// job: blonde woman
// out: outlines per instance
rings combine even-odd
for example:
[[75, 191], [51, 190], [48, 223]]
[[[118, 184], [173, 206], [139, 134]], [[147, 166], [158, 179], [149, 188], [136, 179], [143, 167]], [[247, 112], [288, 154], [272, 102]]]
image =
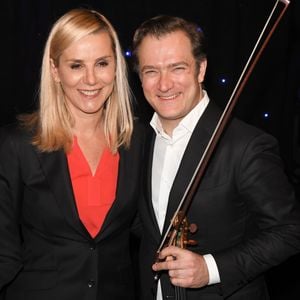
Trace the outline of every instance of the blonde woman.
[[45, 47], [41, 73], [39, 110], [35, 113], [21, 117], [19, 124], [7, 126], [1, 129], [0, 144], [0, 298], [7, 300], [53, 300], [134, 299], [134, 281], [130, 249], [130, 230], [136, 211], [140, 173], [140, 164], [143, 135], [137, 128], [133, 133], [133, 121], [126, 67], [116, 32], [110, 22], [98, 12], [86, 9], [75, 9], [66, 13], [53, 25]]

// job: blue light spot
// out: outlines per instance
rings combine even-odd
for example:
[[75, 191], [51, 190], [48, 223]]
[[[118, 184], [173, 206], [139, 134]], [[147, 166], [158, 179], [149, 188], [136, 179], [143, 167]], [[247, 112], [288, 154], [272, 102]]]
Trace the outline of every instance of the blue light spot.
[[264, 118], [267, 119], [269, 118], [270, 114], [267, 112], [266, 111], [263, 115]]
[[197, 31], [203, 33], [203, 31], [201, 27], [199, 25], [197, 28]]
[[125, 53], [126, 58], [127, 57], [131, 57], [132, 55], [131, 51], [127, 50]]
[[227, 83], [227, 79], [226, 78], [222, 78], [221, 77], [220, 82], [222, 85], [226, 85]]

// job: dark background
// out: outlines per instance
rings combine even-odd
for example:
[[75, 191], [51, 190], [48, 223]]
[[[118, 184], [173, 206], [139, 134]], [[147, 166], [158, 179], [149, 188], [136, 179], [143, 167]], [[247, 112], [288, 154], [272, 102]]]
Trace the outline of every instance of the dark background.
[[[87, 7], [97, 9], [111, 21], [117, 30], [124, 51], [130, 51], [132, 37], [134, 30], [143, 20], [158, 14], [171, 14], [183, 17], [198, 23], [206, 34], [208, 45], [208, 68], [205, 85], [210, 97], [215, 100], [221, 107], [225, 106], [262, 29], [276, 1], [272, 0], [144, 0], [137, 1], [113, 0], [84, 1], [12, 0], [2, 2], [0, 13], [2, 22], [1, 47], [1, 86], [2, 94], [0, 114], [0, 125], [13, 121], [17, 114], [35, 109], [37, 104], [37, 96], [41, 59], [44, 45], [49, 31], [54, 21], [69, 9], [79, 7]], [[273, 35], [242, 92], [234, 111], [236, 116], [272, 134], [278, 139], [286, 170], [294, 186], [299, 200], [300, 180], [300, 6], [299, 0], [292, 0], [287, 11]], [[271, 299], [300, 299], [300, 277], [298, 273], [300, 262], [298, 255], [268, 272]], [[136, 98], [135, 105], [135, 113], [147, 122], [153, 112], [145, 102], [137, 76], [130, 70], [130, 82]], [[131, 58], [127, 57], [128, 65], [131, 66]], [[224, 84], [221, 79], [227, 79]]]

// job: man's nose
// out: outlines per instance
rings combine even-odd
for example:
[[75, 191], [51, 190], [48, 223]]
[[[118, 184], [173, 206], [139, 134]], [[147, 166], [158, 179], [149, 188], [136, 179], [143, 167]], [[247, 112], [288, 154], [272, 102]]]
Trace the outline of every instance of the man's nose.
[[171, 77], [169, 73], [167, 72], [162, 72], [160, 75], [158, 85], [160, 90], [163, 91], [167, 91], [173, 87], [173, 82]]

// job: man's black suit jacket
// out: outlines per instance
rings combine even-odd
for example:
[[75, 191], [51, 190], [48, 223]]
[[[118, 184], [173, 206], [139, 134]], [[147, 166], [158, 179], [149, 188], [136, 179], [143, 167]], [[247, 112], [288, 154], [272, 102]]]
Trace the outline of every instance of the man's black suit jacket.
[[110, 210], [98, 235], [93, 240], [80, 220], [76, 207], [66, 157], [63, 151], [58, 151], [50, 153], [40, 153], [30, 143], [30, 137], [24, 131], [9, 127], [1, 130], [0, 139], [0, 283], [1, 299], [10, 300], [51, 300], [55, 299], [64, 300], [108, 300], [119, 299], [130, 300], [134, 299], [134, 280], [129, 241], [131, 223], [136, 213], [137, 201], [139, 195], [140, 165], [142, 149], [142, 135], [136, 131], [129, 150], [120, 149], [119, 171], [116, 198]]
[[[300, 216], [293, 189], [285, 175], [277, 144], [274, 138], [260, 130], [233, 118], [226, 128], [213, 154], [188, 212], [188, 221], [197, 225], [199, 230], [190, 237], [198, 243], [188, 249], [201, 254], [212, 254], [218, 267], [221, 283], [197, 289], [187, 289], [187, 300], [218, 300], [223, 299], [240, 300], [244, 299], [253, 300], [268, 299], [268, 293], [262, 273], [271, 267], [300, 251]], [[148, 163], [145, 169], [143, 199], [140, 203], [140, 215], [144, 232], [140, 250], [141, 300], [152, 300], [153, 274], [151, 269], [161, 237], [151, 202], [151, 168], [155, 135], [153, 129], [148, 135], [148, 141], [145, 148], [149, 150], [145, 158]], [[189, 142], [170, 192], [164, 228], [165, 232], [189, 182], [220, 117], [221, 112], [211, 100], [208, 106], [198, 123]], [[174, 289], [165, 273], [161, 277], [164, 299], [174, 299]]]

